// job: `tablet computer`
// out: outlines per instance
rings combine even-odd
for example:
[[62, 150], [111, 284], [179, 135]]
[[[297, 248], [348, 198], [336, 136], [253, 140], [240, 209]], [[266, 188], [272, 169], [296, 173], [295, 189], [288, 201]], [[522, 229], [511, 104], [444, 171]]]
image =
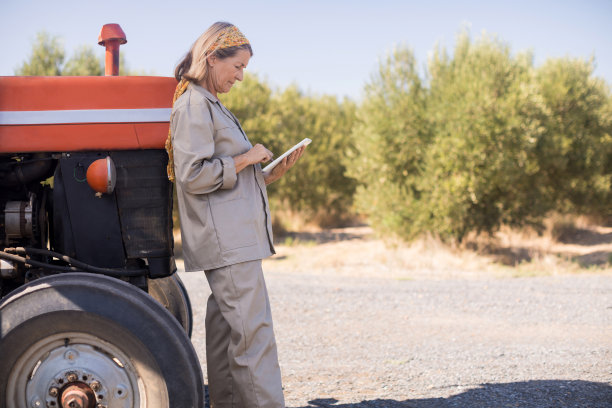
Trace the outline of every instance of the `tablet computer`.
[[265, 167], [262, 171], [266, 173], [269, 172], [280, 163], [283, 159], [289, 155], [294, 151], [303, 146], [306, 146], [311, 143], [311, 139], [307, 138], [305, 138], [300, 142], [292, 147]]

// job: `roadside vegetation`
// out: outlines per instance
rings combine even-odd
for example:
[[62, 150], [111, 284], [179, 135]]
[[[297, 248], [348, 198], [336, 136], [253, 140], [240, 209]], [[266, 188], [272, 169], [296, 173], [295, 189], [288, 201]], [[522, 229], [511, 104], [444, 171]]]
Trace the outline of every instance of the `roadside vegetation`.
[[[612, 263], [612, 233], [607, 230], [612, 224], [612, 96], [608, 83], [593, 74], [595, 61], [569, 57], [550, 59], [536, 67], [531, 53], [514, 53], [509, 45], [489, 34], [473, 39], [463, 31], [452, 50], [436, 47], [426, 64], [416, 60], [410, 48], [401, 45], [388, 53], [364, 87], [361, 101], [304, 93], [298, 84], [279, 90], [255, 75], [249, 75], [221, 100], [236, 114], [253, 143], [262, 143], [278, 154], [307, 136], [314, 141], [297, 167], [268, 189], [275, 218], [275, 229], [291, 248], [301, 241], [293, 232], [368, 224], [376, 237], [403, 245], [434, 241], [452, 250], [460, 249], [491, 255], [499, 263], [515, 267], [545, 260], [547, 251], [527, 248], [528, 241], [537, 246], [570, 245], [571, 240], [593, 240], [596, 255], [563, 253], [557, 257], [581, 268], [608, 268]], [[68, 60], [60, 39], [41, 32], [33, 46], [31, 57], [16, 70], [17, 75], [101, 75], [103, 63], [90, 47], [81, 47]], [[512, 239], [519, 251], [504, 257], [504, 239]]]

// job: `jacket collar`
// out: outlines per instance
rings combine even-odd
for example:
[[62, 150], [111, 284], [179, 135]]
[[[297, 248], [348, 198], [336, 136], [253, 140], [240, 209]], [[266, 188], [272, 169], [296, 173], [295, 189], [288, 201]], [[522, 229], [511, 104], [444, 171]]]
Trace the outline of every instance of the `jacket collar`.
[[193, 82], [190, 82], [189, 86], [194, 90], [199, 93], [200, 93], [213, 103], [220, 103], [219, 99], [217, 98], [210, 92], [205, 88]]
[[236, 117], [221, 103], [219, 99], [215, 97], [212, 93], [205, 88], [193, 82], [190, 82], [189, 86], [191, 86], [194, 91], [198, 92], [208, 99], [212, 104], [217, 104], [220, 110], [239, 127], [244, 135], [244, 132], [241, 127], [240, 123]]

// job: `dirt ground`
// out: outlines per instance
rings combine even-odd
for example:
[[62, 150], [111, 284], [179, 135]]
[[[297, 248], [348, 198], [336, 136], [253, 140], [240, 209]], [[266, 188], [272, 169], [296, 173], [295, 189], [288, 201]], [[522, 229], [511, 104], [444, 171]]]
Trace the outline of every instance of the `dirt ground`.
[[[380, 241], [367, 226], [350, 228], [286, 234], [277, 238], [277, 254], [263, 262], [273, 313], [287, 406], [296, 408], [435, 407], [612, 407], [612, 269], [610, 265], [612, 250], [612, 227], [577, 226], [556, 238], [503, 231], [492, 241], [474, 241], [456, 249], [429, 238], [410, 245]], [[209, 290], [203, 273], [181, 273], [194, 307], [194, 332], [192, 341], [206, 371], [204, 313]]]

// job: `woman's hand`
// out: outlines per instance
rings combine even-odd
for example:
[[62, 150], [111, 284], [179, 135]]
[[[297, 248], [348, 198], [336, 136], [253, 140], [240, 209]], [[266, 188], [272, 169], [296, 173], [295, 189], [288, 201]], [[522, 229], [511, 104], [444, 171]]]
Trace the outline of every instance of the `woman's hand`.
[[262, 163], [266, 162], [272, 159], [273, 155], [271, 151], [270, 151], [261, 144], [257, 144], [245, 153], [240, 155], [234, 156], [233, 158], [236, 170], [236, 173], [238, 173], [248, 166], [253, 164]]
[[283, 159], [281, 162], [268, 173], [264, 173], [264, 177], [266, 186], [282, 177], [299, 159], [305, 151], [306, 146], [302, 146]]

